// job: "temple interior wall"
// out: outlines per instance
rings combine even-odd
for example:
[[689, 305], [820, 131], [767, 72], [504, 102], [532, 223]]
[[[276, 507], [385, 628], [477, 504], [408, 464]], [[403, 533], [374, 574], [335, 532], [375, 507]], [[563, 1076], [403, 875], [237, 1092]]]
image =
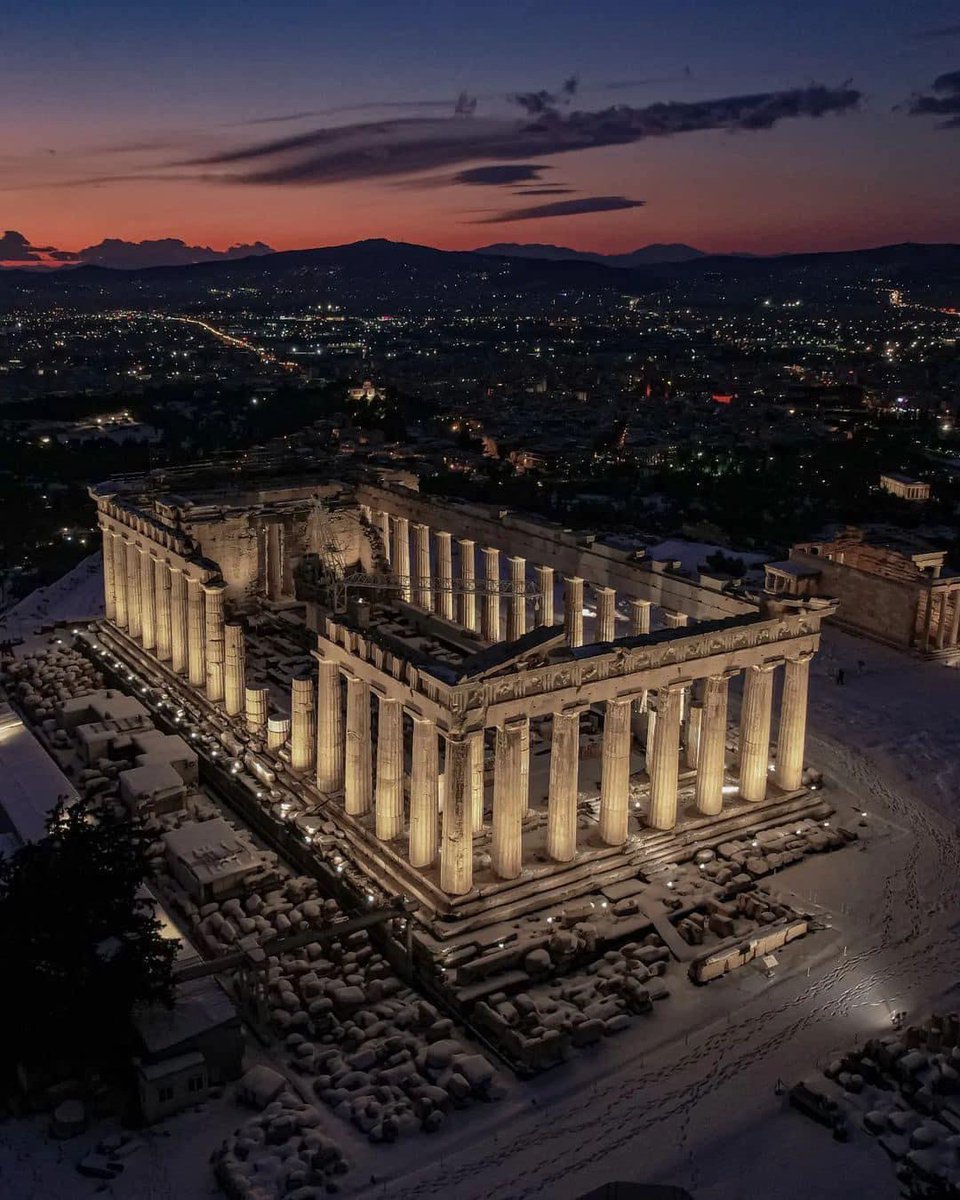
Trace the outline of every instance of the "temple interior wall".
[[908, 648], [914, 643], [917, 619], [918, 583], [889, 578], [842, 564], [835, 563], [818, 555], [809, 555], [793, 550], [790, 555], [791, 560], [820, 572], [818, 593], [840, 600], [839, 622], [849, 627], [858, 629], [885, 642]]

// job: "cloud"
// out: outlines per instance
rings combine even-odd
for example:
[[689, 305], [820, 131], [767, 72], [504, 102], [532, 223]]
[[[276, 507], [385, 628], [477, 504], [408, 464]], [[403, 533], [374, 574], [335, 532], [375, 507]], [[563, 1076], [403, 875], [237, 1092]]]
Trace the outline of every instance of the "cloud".
[[531, 181], [539, 181], [543, 172], [551, 168], [540, 164], [518, 163], [516, 164], [498, 164], [468, 169], [457, 173], [449, 178], [449, 182], [471, 185], [508, 185]]
[[620, 196], [598, 196], [566, 201], [561, 201], [510, 210], [473, 222], [477, 224], [495, 224], [518, 221], [535, 220], [600, 212], [617, 211], [642, 207], [647, 203], [641, 200], [635, 200]]
[[320, 128], [289, 137], [260, 142], [176, 165], [223, 168], [222, 181], [247, 184], [322, 184], [413, 175], [483, 160], [517, 160], [526, 165], [534, 158], [708, 130], [747, 131], [767, 130], [786, 119], [814, 118], [851, 111], [858, 106], [862, 93], [848, 86], [836, 88], [814, 85], [803, 88], [692, 102], [660, 102], [641, 107], [617, 105], [596, 111], [557, 111], [549, 108], [531, 117], [408, 117]]
[[0, 262], [24, 263], [41, 261], [40, 248], [31, 246], [29, 240], [19, 232], [9, 230], [0, 235]]
[[908, 108], [909, 115], [946, 117], [948, 119], [940, 123], [939, 128], [960, 128], [960, 69], [941, 75], [934, 80], [931, 89], [934, 95], [920, 94], [913, 97]]
[[513, 191], [513, 195], [524, 196], [539, 196], [552, 195], [573, 194], [576, 189], [562, 186], [550, 186], [541, 188], [518, 188]]
[[56, 266], [93, 264], [117, 269], [136, 269], [155, 266], [185, 265], [201, 262], [249, 257], [273, 253], [272, 248], [262, 242], [234, 245], [223, 251], [215, 250], [207, 246], [191, 246], [180, 239], [170, 238], [132, 242], [109, 237], [98, 244], [74, 252], [50, 247], [31, 246], [21, 234], [9, 231], [0, 238], [0, 262], [41, 264], [46, 267]]

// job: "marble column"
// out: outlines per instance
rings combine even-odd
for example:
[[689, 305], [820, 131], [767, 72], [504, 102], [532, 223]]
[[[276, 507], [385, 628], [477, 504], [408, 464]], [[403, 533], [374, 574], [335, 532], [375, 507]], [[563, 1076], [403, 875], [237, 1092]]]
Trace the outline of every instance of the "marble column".
[[391, 519], [389, 514], [384, 511], [379, 511], [376, 516], [377, 526], [380, 532], [384, 551], [384, 555], [387, 563], [392, 565], [393, 561], [393, 550], [391, 536]]
[[951, 626], [948, 644], [952, 647], [956, 646], [960, 640], [960, 589], [954, 589], [951, 593], [953, 600], [953, 605]]
[[700, 749], [703, 709], [700, 701], [691, 699], [687, 707], [685, 731], [685, 764], [690, 769], [696, 769], [698, 765]]
[[435, 861], [438, 849], [439, 783], [439, 762], [437, 730], [433, 720], [413, 714], [413, 726], [410, 796], [409, 835], [409, 860], [412, 867], [421, 868], [429, 866]]
[[468, 770], [469, 774], [468, 785], [471, 804], [472, 828], [475, 834], [483, 831], [485, 818], [485, 740], [483, 731], [476, 731], [466, 735], [468, 751]]
[[268, 750], [276, 753], [289, 742], [291, 731], [291, 718], [273, 714], [267, 718], [266, 733], [266, 746]]
[[508, 598], [507, 640], [513, 641], [523, 636], [526, 632], [526, 560], [521, 556], [508, 557], [511, 591]]
[[447, 736], [445, 751], [445, 788], [442, 827], [440, 878], [441, 890], [452, 895], [464, 895], [472, 889], [473, 855], [467, 758], [468, 754], [466, 742], [460, 736]]
[[141, 616], [141, 639], [144, 649], [154, 649], [156, 645], [156, 610], [153, 559], [150, 552], [145, 549], [140, 549]]
[[400, 595], [404, 601], [411, 602], [413, 593], [411, 577], [409, 523], [407, 518], [398, 517], [394, 519], [393, 538], [393, 557], [392, 564], [394, 572], [400, 583]]
[[383, 841], [390, 841], [402, 836], [404, 821], [404, 770], [402, 705], [399, 700], [381, 696], [378, 700], [377, 761], [375, 806], [376, 836]]
[[786, 791], [792, 791], [800, 788], [803, 776], [810, 662], [813, 654], [806, 653], [793, 657], [788, 657], [785, 662], [781, 702], [775, 778], [778, 787]]
[[929, 650], [931, 645], [933, 618], [933, 590], [929, 588], [921, 597], [919, 602], [923, 607], [923, 613], [920, 640], [921, 649]]
[[652, 778], [654, 749], [656, 736], [657, 712], [656, 708], [648, 702], [643, 714], [644, 729], [643, 734], [644, 761], [646, 773]]
[[316, 779], [318, 790], [327, 793], [338, 791], [344, 784], [344, 739], [342, 697], [339, 666], [336, 662], [321, 660], [318, 666]]
[[565, 579], [564, 602], [564, 624], [567, 644], [572, 647], [583, 646], [583, 624], [584, 580], [579, 577], [569, 577]]
[[371, 810], [373, 802], [371, 712], [369, 683], [362, 679], [348, 674], [346, 682], [347, 696], [345, 773], [344, 788], [345, 812], [355, 816], [366, 814]]
[[454, 620], [454, 598], [452, 588], [453, 575], [452, 570], [452, 544], [451, 533], [438, 530], [435, 534], [437, 573], [436, 609], [443, 618], [450, 621]]
[[471, 632], [477, 632], [477, 624], [475, 542], [470, 539], [458, 539], [459, 557], [459, 582], [461, 591], [457, 598], [458, 602], [458, 623]]
[[187, 671], [188, 648], [187, 583], [183, 568], [170, 566], [171, 586], [171, 667], [176, 672], [182, 674]]
[[528, 809], [528, 771], [524, 770], [524, 742], [529, 735], [529, 718], [517, 718], [496, 729], [496, 739], [491, 856], [493, 869], [500, 878], [513, 879], [521, 875], [523, 854], [522, 835], [522, 823]]
[[686, 614], [675, 610], [663, 609], [664, 622], [667, 628], [679, 628], [688, 626], [688, 618]]
[[269, 689], [265, 686], [245, 687], [245, 711], [247, 728], [251, 735], [261, 739], [265, 738], [267, 730], [269, 695]]
[[430, 555], [430, 527], [417, 522], [412, 528], [414, 547], [413, 603], [429, 611], [433, 609]]
[[945, 590], [940, 590], [939, 595], [940, 603], [939, 616], [937, 624], [936, 645], [938, 649], [943, 649], [945, 644], [949, 626], [948, 617], [948, 606], [949, 593]]
[[297, 675], [290, 682], [290, 765], [294, 771], [310, 771], [317, 760], [317, 688], [311, 675]]
[[501, 605], [500, 598], [500, 552], [498, 548], [486, 547], [481, 550], [484, 568], [483, 575], [483, 594], [481, 636], [490, 643], [498, 643], [501, 639], [500, 614]]
[[552, 627], [554, 623], [554, 591], [555, 583], [553, 566], [540, 565], [536, 567], [536, 586], [539, 593], [537, 603], [537, 626]]
[[108, 620], [116, 621], [117, 606], [116, 601], [116, 590], [112, 532], [107, 527], [101, 527], [102, 551], [102, 562], [104, 586], [104, 608], [105, 616]]
[[629, 630], [630, 636], [642, 636], [650, 633], [651, 625], [651, 601], [632, 598], [629, 602]]
[[115, 534], [110, 534], [112, 542], [112, 556], [114, 575], [115, 603], [115, 622], [119, 628], [126, 628], [128, 623], [127, 582], [125, 541], [121, 535]]
[[681, 695], [683, 684], [677, 683], [659, 687], [657, 695], [656, 729], [650, 768], [650, 802], [649, 823], [652, 828], [664, 830], [673, 828], [676, 824], [678, 783]]
[[597, 612], [593, 642], [606, 643], [616, 639], [616, 590], [608, 587], [595, 587], [594, 592], [596, 600]]
[[225, 584], [221, 582], [203, 584], [205, 619], [205, 669], [207, 698], [214, 703], [222, 702], [224, 694], [224, 600]]
[[193, 687], [204, 687], [206, 682], [206, 668], [204, 651], [205, 633], [204, 590], [200, 580], [187, 577], [187, 646], [188, 680]]
[[758, 802], [765, 800], [769, 770], [771, 715], [775, 662], [745, 668], [740, 728], [740, 795], [745, 801]]
[[547, 847], [549, 856], [555, 861], [564, 862], [572, 860], [576, 854], [579, 759], [580, 710], [563, 712], [554, 712], [553, 722], [549, 782]]
[[142, 610], [140, 558], [140, 551], [136, 544], [128, 539], [125, 543], [125, 561], [127, 586], [126, 590], [127, 608], [127, 630], [131, 637], [139, 640], [142, 630]]
[[632, 702], [630, 698], [616, 698], [606, 700], [603, 727], [602, 760], [599, 825], [601, 839], [608, 845], [620, 845], [626, 840], [628, 832], [630, 757], [630, 718]]
[[167, 563], [158, 556], [152, 556], [153, 579], [155, 598], [156, 630], [156, 657], [163, 662], [171, 659], [172, 635], [171, 592], [171, 574]]
[[224, 706], [228, 716], [238, 716], [243, 707], [245, 687], [245, 629], [240, 623], [229, 623], [224, 626], [224, 668], [225, 672], [224, 695]]
[[703, 691], [699, 754], [696, 784], [696, 805], [699, 812], [705, 815], [718, 815], [722, 810], [726, 748], [729, 674], [725, 673], [708, 677], [703, 681]]

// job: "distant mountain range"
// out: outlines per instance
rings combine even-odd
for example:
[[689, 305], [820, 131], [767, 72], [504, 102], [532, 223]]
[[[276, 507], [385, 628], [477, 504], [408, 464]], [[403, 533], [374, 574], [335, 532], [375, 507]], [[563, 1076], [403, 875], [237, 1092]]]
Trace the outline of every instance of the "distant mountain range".
[[540, 244], [496, 243], [475, 249], [474, 254], [515, 257], [553, 261], [575, 261], [590, 262], [618, 268], [631, 268], [643, 266], [685, 262], [706, 257], [706, 252], [682, 243], [655, 243], [621, 254], [602, 254], [594, 252], [576, 250], [551, 244]]
[[272, 247], [260, 241], [250, 244], [238, 244], [220, 252], [208, 246], [189, 245], [179, 238], [152, 239], [135, 242], [111, 237], [75, 252], [63, 250], [53, 246], [34, 245], [21, 232], [8, 230], [0, 235], [0, 269], [25, 269], [44, 270], [91, 265], [126, 270], [133, 270], [161, 266], [181, 266], [202, 262], [237, 259], [274, 253]]

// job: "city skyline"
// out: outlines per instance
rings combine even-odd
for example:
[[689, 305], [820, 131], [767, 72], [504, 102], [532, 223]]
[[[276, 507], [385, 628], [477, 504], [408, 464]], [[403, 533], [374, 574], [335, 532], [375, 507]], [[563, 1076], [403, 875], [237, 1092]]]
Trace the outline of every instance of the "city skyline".
[[854, 248], [895, 241], [960, 241], [958, 132], [960, 32], [946, 3], [850, 5], [839, 15], [820, 2], [785, 16], [745, 3], [726, 5], [720, 18], [704, 4], [631, 6], [608, 0], [583, 13], [540, 4], [487, 5], [482, 13], [464, 13], [447, 4], [407, 6], [401, 16], [389, 6], [286, 6], [283, 24], [258, 6], [239, 15], [216, 2], [174, 24], [149, 10], [118, 13], [100, 2], [73, 16], [44, 4], [10, 18], [0, 101], [20, 115], [2, 142], [4, 228], [22, 231], [29, 245], [74, 251], [112, 237], [136, 240], [170, 237], [214, 248], [261, 241], [281, 250], [381, 237], [465, 250], [494, 241], [547, 242], [611, 254], [655, 242], [685, 242], [709, 252], [767, 253]]

